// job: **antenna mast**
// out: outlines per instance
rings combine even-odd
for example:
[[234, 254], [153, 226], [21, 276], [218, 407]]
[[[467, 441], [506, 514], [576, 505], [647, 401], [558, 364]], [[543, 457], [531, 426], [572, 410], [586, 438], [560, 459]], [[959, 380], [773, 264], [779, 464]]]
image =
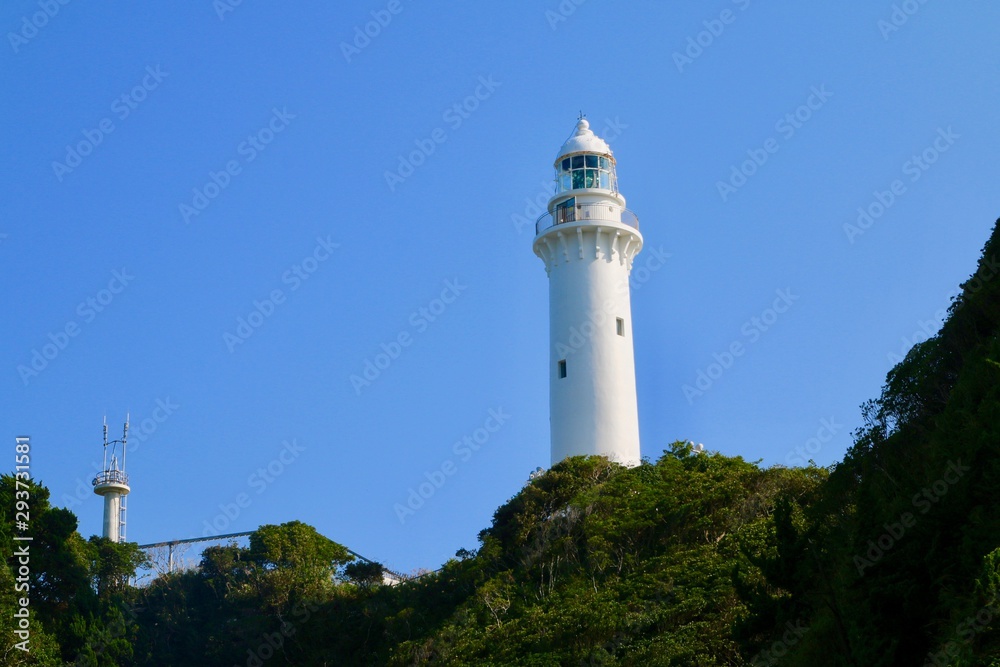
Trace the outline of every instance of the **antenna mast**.
[[[124, 542], [126, 538], [126, 498], [130, 491], [125, 465], [129, 419], [127, 415], [123, 430], [123, 434], [120, 440], [109, 441], [106, 416], [103, 427], [103, 454], [104, 464], [103, 469], [93, 480], [94, 492], [104, 498], [103, 536], [115, 542]], [[121, 447], [120, 458], [118, 450], [119, 444]]]

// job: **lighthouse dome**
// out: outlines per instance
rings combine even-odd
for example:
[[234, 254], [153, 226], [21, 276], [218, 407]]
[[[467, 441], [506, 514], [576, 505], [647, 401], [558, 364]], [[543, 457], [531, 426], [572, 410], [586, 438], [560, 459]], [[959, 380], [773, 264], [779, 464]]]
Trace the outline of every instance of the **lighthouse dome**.
[[[562, 146], [555, 161], [555, 178], [557, 185], [555, 197], [560, 199], [559, 203], [566, 201], [564, 193], [583, 190], [604, 191], [617, 197], [620, 206], [624, 207], [624, 199], [618, 195], [615, 159], [608, 144], [591, 130], [589, 123], [585, 118], [580, 118], [576, 124], [574, 133]], [[582, 203], [573, 200], [570, 204]]]
[[590, 124], [585, 118], [581, 118], [577, 123], [574, 133], [562, 146], [557, 156], [557, 160], [562, 157], [570, 154], [584, 152], [608, 155], [613, 154], [608, 144], [594, 133], [590, 128]]

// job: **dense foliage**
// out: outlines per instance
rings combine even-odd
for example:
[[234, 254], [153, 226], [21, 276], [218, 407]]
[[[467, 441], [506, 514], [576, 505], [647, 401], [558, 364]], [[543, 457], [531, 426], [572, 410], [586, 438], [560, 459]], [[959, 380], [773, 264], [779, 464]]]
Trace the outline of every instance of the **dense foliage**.
[[[5, 475], [0, 477], [0, 550], [8, 556], [0, 570], [0, 636], [4, 637], [0, 651], [0, 664], [59, 666], [69, 663], [89, 667], [110, 667], [131, 663], [137, 626], [126, 618], [125, 599], [133, 594], [127, 580], [147, 559], [135, 544], [116, 544], [96, 536], [85, 542], [76, 531], [77, 519], [70, 511], [50, 506], [48, 490], [42, 486]], [[20, 498], [29, 506], [28, 531], [14, 531], [15, 503]], [[22, 627], [20, 599], [28, 600], [27, 630], [20, 637], [14, 632]], [[31, 541], [16, 541], [15, 536], [31, 536]]]
[[[737, 665], [838, 666], [1000, 665], [1000, 506], [991, 502], [1000, 482], [1000, 223], [976, 271], [952, 306], [939, 334], [915, 347], [889, 374], [881, 396], [862, 407], [865, 420], [843, 462], [830, 468], [769, 468], [717, 454], [701, 454], [678, 442], [656, 460], [629, 470], [595, 457], [569, 459], [534, 479], [498, 510], [475, 552], [463, 549], [437, 572], [397, 586], [384, 585], [380, 565], [355, 560], [346, 549], [299, 522], [261, 527], [246, 545], [208, 548], [198, 569], [161, 576], [143, 589], [126, 585], [126, 577], [142, 560], [135, 546], [80, 539], [72, 513], [48, 506], [46, 489], [33, 486], [32, 652], [6, 651], [1, 664], [162, 665]], [[0, 632], [12, 638], [16, 560], [0, 568]], [[12, 554], [13, 478], [0, 478], [0, 546]]]

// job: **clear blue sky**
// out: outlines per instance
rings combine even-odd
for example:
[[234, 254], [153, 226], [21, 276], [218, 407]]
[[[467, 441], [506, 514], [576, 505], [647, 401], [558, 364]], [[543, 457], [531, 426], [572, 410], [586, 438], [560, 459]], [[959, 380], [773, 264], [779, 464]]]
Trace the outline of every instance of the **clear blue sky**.
[[[0, 11], [3, 149], [0, 153], [0, 261], [4, 298], [0, 420], [12, 469], [14, 435], [32, 436], [34, 475], [77, 512], [84, 535], [100, 532], [101, 504], [89, 491], [105, 414], [115, 430], [129, 410], [134, 424], [128, 537], [141, 543], [201, 535], [208, 520], [230, 533], [300, 518], [335, 540], [401, 570], [437, 566], [461, 547], [473, 548], [496, 507], [522, 488], [531, 469], [548, 464], [547, 285], [542, 263], [531, 253], [532, 230], [517, 224], [551, 177], [551, 162], [582, 109], [617, 153], [621, 191], [640, 218], [645, 241], [633, 302], [642, 452], [653, 460], [676, 438], [768, 465], [785, 462], [813, 438], [811, 457], [824, 466], [841, 459], [866, 399], [875, 397], [892, 362], [935, 318], [971, 271], [999, 210], [999, 8], [987, 3], [915, 2], [894, 14], [893, 3], [664, 3], [558, 2], [451, 3], [278, 4], [247, 0], [225, 12], [221, 3], [52, 3], [14, 0]], [[456, 471], [402, 524], [393, 508], [449, 461]], [[401, 335], [408, 343], [369, 386], [353, 387], [350, 378]], [[491, 409], [509, 415], [477, 452], [453, 446], [485, 424]], [[701, 371], [715, 375], [702, 395], [684, 394]], [[743, 353], [724, 369], [710, 366], [736, 342]], [[854, 233], [859, 206], [882, 214]], [[780, 289], [791, 295], [783, 313], [769, 312]], [[367, 44], [355, 34], [380, 17]], [[654, 248], [671, 256], [653, 271]], [[413, 172], [400, 159], [420, 149]], [[259, 324], [239, 334], [239, 317]]]

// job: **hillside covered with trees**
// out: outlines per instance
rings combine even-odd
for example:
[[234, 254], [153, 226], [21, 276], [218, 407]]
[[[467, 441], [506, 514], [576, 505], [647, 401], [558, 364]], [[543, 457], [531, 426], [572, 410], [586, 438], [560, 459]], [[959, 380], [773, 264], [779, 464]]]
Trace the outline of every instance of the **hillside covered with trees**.
[[[39, 535], [32, 547], [32, 652], [14, 650], [17, 560], [9, 557], [0, 571], [0, 630], [5, 638], [3, 665], [529, 665], [822, 665], [864, 667], [942, 665], [1000, 665], [1000, 504], [993, 502], [1000, 483], [1000, 221], [938, 335], [915, 346], [889, 374], [880, 396], [861, 407], [865, 421], [843, 461], [829, 468], [763, 467], [736, 457], [696, 452], [680, 441], [656, 459], [629, 470], [600, 458], [571, 458], [534, 479], [497, 510], [474, 551], [462, 549], [437, 572], [400, 585], [383, 585], [379, 566], [354, 560], [346, 549], [299, 522], [259, 528], [246, 545], [208, 548], [198, 569], [166, 575], [139, 589], [124, 583], [144, 558], [135, 546], [79, 537], [72, 512], [48, 506], [45, 488], [33, 487], [33, 520]], [[0, 548], [12, 555], [14, 478], [0, 478]]]

